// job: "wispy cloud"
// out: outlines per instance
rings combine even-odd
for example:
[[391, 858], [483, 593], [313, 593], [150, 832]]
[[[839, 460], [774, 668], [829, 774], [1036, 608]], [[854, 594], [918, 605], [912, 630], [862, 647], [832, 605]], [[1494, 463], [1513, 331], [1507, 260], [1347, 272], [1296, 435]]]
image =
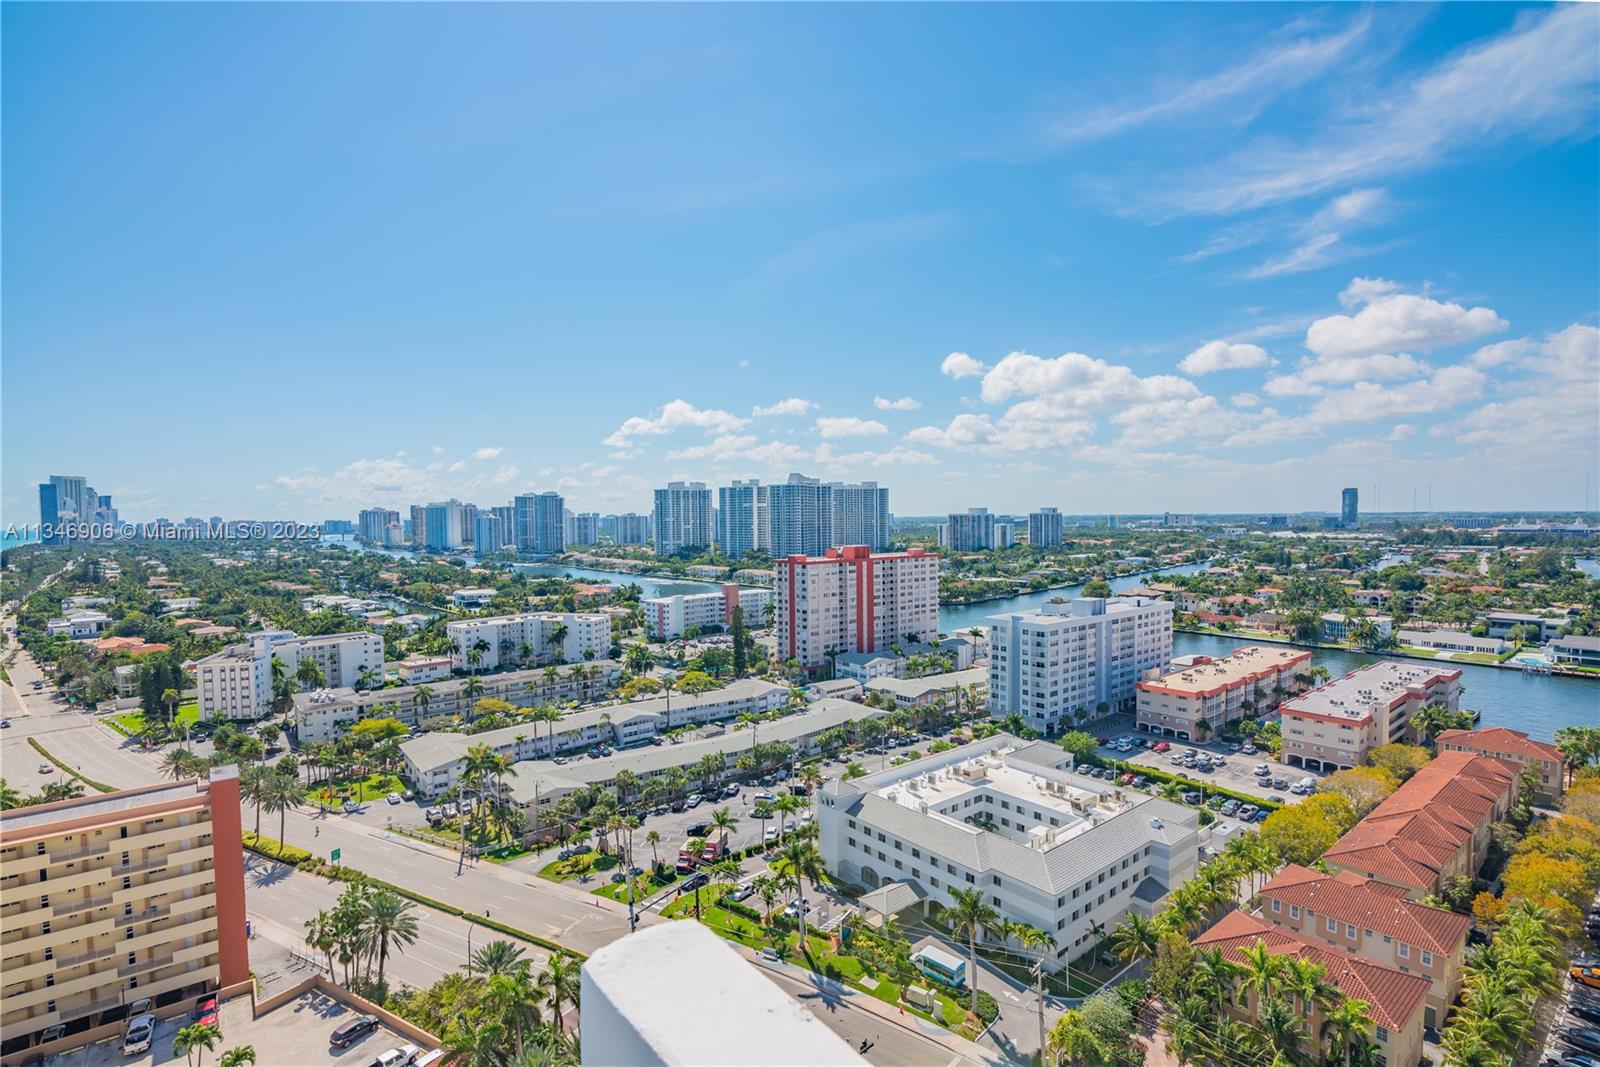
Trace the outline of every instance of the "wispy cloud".
[[1320, 36], [1308, 36], [1273, 44], [1236, 66], [1156, 94], [1148, 102], [1098, 111], [1092, 114], [1056, 121], [1049, 126], [1049, 136], [1058, 143], [1104, 137], [1153, 123], [1184, 117], [1225, 105], [1258, 107], [1274, 95], [1309, 82], [1341, 60], [1366, 35], [1371, 21], [1364, 17], [1335, 32]]
[[1328, 266], [1363, 252], [1347, 243], [1346, 237], [1353, 229], [1378, 222], [1384, 215], [1390, 201], [1384, 189], [1378, 188], [1361, 188], [1344, 194], [1333, 199], [1298, 228], [1297, 243], [1285, 253], [1269, 259], [1247, 272], [1246, 277], [1253, 279], [1268, 278]]
[[1160, 215], [1231, 213], [1324, 193], [1341, 186], [1431, 166], [1467, 144], [1498, 142], [1517, 135], [1545, 141], [1568, 135], [1592, 136], [1596, 128], [1597, 83], [1594, 74], [1597, 23], [1593, 7], [1576, 4], [1524, 15], [1511, 30], [1452, 55], [1406, 83], [1366, 94], [1364, 106], [1320, 123], [1298, 142], [1260, 140], [1201, 168], [1174, 174], [1170, 184], [1146, 197], [1139, 208]]

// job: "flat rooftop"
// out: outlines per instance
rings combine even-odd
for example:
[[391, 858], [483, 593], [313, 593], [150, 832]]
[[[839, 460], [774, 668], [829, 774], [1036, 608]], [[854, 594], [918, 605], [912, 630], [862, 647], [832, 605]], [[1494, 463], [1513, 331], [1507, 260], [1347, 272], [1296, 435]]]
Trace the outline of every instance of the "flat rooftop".
[[186, 801], [204, 802], [208, 796], [199, 781], [191, 779], [169, 784], [138, 788], [103, 794], [92, 794], [76, 799], [7, 810], [0, 814], [0, 840], [11, 834], [67, 821], [90, 820], [101, 822], [114, 821], [137, 809]]
[[1435, 681], [1461, 677], [1461, 670], [1421, 663], [1392, 660], [1384, 660], [1366, 666], [1284, 702], [1280, 709], [1285, 712], [1297, 712], [1356, 722], [1369, 721], [1378, 710], [1390, 708], [1414, 690], [1420, 692]]
[[1193, 695], [1202, 695], [1231, 688], [1312, 659], [1312, 653], [1307, 650], [1284, 647], [1246, 646], [1209, 662], [1196, 664], [1149, 681], [1139, 683], [1139, 689]]
[[1010, 763], [1011, 749], [1002, 749], [997, 753], [981, 755], [878, 787], [874, 792], [882, 798], [930, 818], [966, 827], [968, 816], [981, 813], [992, 817], [998, 826], [1002, 815], [1012, 824], [998, 831], [1014, 841], [1043, 851], [1061, 846], [1097, 825], [1096, 815], [1105, 818], [1131, 808], [1131, 803], [1079, 786], [1068, 773], [1026, 763]]

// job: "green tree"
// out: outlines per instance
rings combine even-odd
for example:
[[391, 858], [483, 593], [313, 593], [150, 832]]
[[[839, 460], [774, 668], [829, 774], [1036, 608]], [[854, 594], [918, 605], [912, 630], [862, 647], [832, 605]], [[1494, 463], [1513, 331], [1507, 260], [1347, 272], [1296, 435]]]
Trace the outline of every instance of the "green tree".
[[969, 942], [970, 966], [969, 981], [972, 987], [971, 1011], [976, 1017], [978, 1008], [978, 983], [977, 942], [981, 933], [1001, 928], [1001, 918], [997, 909], [985, 902], [980, 890], [950, 889], [953, 904], [946, 910], [945, 917], [958, 937], [965, 934]]
[[215, 1024], [193, 1024], [179, 1029], [174, 1040], [174, 1053], [184, 1054], [190, 1067], [201, 1067], [205, 1052], [214, 1049], [220, 1040], [220, 1030]]

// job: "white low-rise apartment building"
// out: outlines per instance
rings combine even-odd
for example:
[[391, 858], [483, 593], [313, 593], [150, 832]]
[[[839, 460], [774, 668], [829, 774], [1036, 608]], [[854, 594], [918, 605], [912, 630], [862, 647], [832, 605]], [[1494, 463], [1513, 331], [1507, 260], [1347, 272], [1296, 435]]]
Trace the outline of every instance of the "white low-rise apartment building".
[[1324, 641], [1335, 642], [1347, 642], [1362, 624], [1370, 624], [1377, 635], [1388, 637], [1393, 631], [1393, 617], [1382, 614], [1366, 615], [1329, 612], [1321, 615], [1322, 636]]
[[1094, 947], [1097, 928], [1114, 929], [1130, 910], [1149, 917], [1197, 870], [1200, 844], [1197, 811], [1165, 800], [1123, 790], [1071, 770], [1071, 756], [1052, 743], [1023, 741], [1004, 733], [858, 779], [830, 781], [823, 786], [818, 811], [820, 851], [834, 878], [872, 888], [904, 882], [927, 907], [953, 904], [952, 890], [978, 890], [1005, 920], [1025, 923], [1053, 935], [1057, 960], [1069, 961]]
[[294, 695], [294, 717], [300, 741], [324, 741], [334, 739], [352, 724], [363, 719], [392, 717], [411, 727], [429, 718], [471, 715], [478, 700], [497, 697], [519, 707], [584, 704], [604, 698], [621, 682], [622, 664], [613, 660], [603, 660], [575, 666], [556, 668], [553, 676], [547, 668], [503, 672], [476, 678], [482, 691], [475, 696], [468, 696], [470, 677], [449, 677], [433, 682], [359, 691], [348, 687], [322, 689]]
[[353, 687], [362, 681], [364, 673], [372, 682], [380, 678], [384, 662], [383, 638], [369, 631], [300, 637], [291, 631], [277, 630], [248, 635], [247, 640], [194, 663], [200, 719], [259, 719], [269, 713], [272, 696], [272, 659], [279, 659], [288, 678], [295, 679], [302, 661], [308, 660], [316, 664], [328, 687]]
[[1509, 648], [1508, 642], [1501, 638], [1474, 635], [1455, 630], [1443, 629], [1422, 630], [1400, 629], [1394, 634], [1399, 645], [1439, 651], [1501, 655]]
[[[681, 695], [586, 708], [570, 712], [554, 723], [515, 726], [474, 734], [432, 732], [401, 743], [409, 778], [419, 791], [431, 795], [456, 784], [466, 749], [480, 743], [515, 762], [538, 760], [609, 744], [626, 749], [645, 745], [653, 752], [659, 747], [649, 744], [661, 734], [681, 726], [727, 722], [747, 713], [764, 714], [782, 708], [790, 696], [788, 688], [756, 679], [741, 679], [724, 688], [693, 696]], [[769, 736], [768, 727], [777, 724], [763, 724], [757, 732], [763, 742], [780, 740], [777, 735]], [[626, 752], [607, 757], [627, 765], [632, 758]], [[676, 752], [688, 744], [658, 746]]]
[[985, 668], [973, 667], [965, 670], [928, 675], [916, 678], [897, 678], [891, 677], [874, 679], [863, 686], [866, 692], [887, 695], [900, 709], [935, 705], [953, 710], [968, 709], [982, 705], [986, 695], [988, 674]]
[[909, 661], [917, 657], [932, 656], [948, 657], [950, 671], [960, 671], [971, 667], [976, 657], [976, 647], [968, 638], [955, 637], [932, 643], [901, 644], [877, 651], [842, 653], [833, 658], [834, 677], [853, 679], [863, 684], [881, 678], [904, 678], [910, 666]]
[[1462, 671], [1426, 663], [1384, 660], [1352, 672], [1283, 702], [1280, 707], [1282, 742], [1279, 758], [1285, 765], [1330, 771], [1363, 765], [1371, 749], [1384, 744], [1411, 741], [1410, 721], [1413, 714], [1428, 704], [1440, 704], [1453, 711], [1459, 708]]
[[716, 592], [685, 594], [644, 599], [641, 603], [647, 632], [651, 637], [664, 640], [681, 638], [691, 626], [703, 631], [713, 627], [731, 626], [734, 608], [740, 608], [745, 627], [758, 628], [765, 625], [765, 608], [774, 598], [770, 589], [742, 588], [736, 584], [726, 583]]
[[450, 677], [453, 666], [452, 658], [448, 656], [413, 656], [396, 664], [397, 675], [404, 684], [413, 685], [438, 681]]
[[780, 660], [794, 659], [807, 669], [823, 668], [831, 653], [880, 651], [894, 645], [932, 642], [938, 632], [938, 555], [918, 549], [892, 553], [874, 553], [866, 546], [855, 545], [831, 549], [822, 556], [791, 555], [775, 562], [777, 655]]
[[[1181, 740], [1206, 740], [1224, 730], [1230, 723], [1251, 716], [1259, 716], [1274, 710], [1284, 697], [1297, 693], [1307, 685], [1312, 652], [1283, 646], [1245, 646], [1216, 659], [1202, 656], [1182, 669], [1137, 684], [1135, 729]], [[1202, 732], [1196, 725], [1202, 721], [1206, 724]]]
[[1134, 708], [1137, 682], [1153, 673], [1165, 673], [1172, 659], [1173, 604], [1166, 600], [1133, 596], [1050, 601], [1040, 610], [989, 616], [989, 710], [994, 719], [1017, 713], [1028, 726], [1046, 735], [1061, 733], [1080, 719]]
[[603, 613], [534, 612], [454, 621], [446, 624], [446, 633], [454, 648], [452, 656], [455, 668], [489, 672], [504, 667], [558, 662], [574, 663], [605, 656], [612, 645], [610, 616]]

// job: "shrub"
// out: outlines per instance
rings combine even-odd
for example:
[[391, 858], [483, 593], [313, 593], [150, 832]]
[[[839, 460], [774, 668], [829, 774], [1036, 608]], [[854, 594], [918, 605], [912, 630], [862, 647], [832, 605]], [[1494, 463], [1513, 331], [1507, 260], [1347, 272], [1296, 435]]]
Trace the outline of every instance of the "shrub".
[[985, 1026], [992, 1024], [999, 1016], [999, 1009], [994, 997], [985, 990], [980, 989], [977, 993], [977, 1002], [978, 1016]]
[[716, 906], [722, 910], [748, 919], [759, 923], [761, 919], [760, 913], [754, 908], [742, 902], [732, 900], [729, 896], [725, 895], [716, 901]]
[[312, 869], [319, 865], [319, 859], [308, 850], [288, 845], [263, 835], [259, 836], [252, 831], [242, 831], [242, 838], [244, 847], [269, 858], [292, 864], [303, 869]]

